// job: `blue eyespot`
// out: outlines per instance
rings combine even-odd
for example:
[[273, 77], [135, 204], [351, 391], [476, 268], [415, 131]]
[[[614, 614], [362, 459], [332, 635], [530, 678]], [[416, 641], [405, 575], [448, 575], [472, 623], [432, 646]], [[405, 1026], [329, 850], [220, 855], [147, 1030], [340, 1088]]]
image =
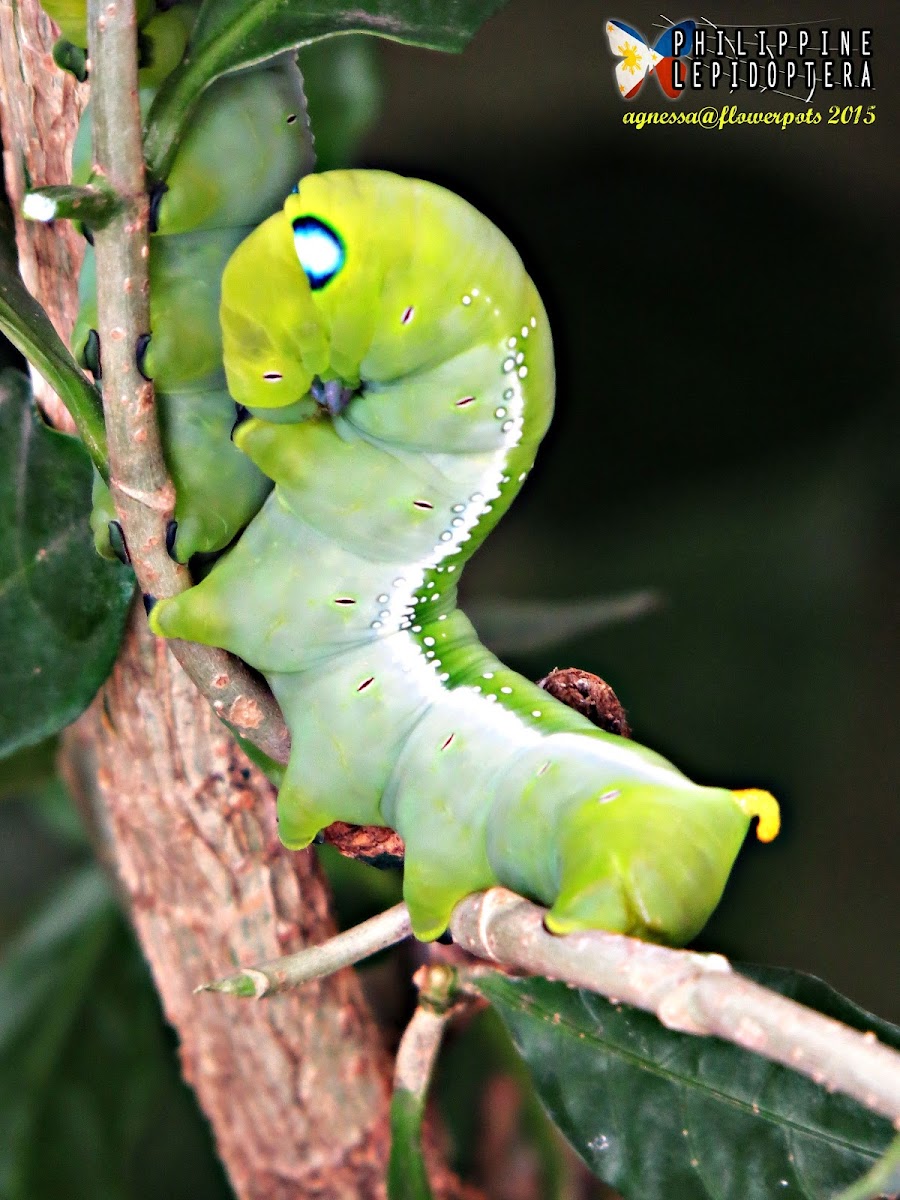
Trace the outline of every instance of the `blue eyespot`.
[[311, 289], [316, 290], [323, 287], [341, 271], [345, 261], [345, 247], [339, 235], [320, 219], [313, 216], [302, 216], [294, 219], [292, 223], [295, 246], [299, 261], [308, 279]]

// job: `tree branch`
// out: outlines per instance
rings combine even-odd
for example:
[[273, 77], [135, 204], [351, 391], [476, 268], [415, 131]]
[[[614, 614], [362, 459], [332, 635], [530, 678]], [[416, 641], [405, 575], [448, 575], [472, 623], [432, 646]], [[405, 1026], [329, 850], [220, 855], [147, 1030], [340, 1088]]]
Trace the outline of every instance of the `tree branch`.
[[[450, 926], [454, 941], [468, 953], [508, 968], [563, 981], [653, 1013], [666, 1027], [689, 1034], [719, 1037], [804, 1074], [826, 1089], [843, 1091], [867, 1107], [900, 1123], [900, 1054], [878, 1042], [872, 1034], [863, 1034], [738, 975], [724, 956], [677, 950], [600, 930], [561, 936], [549, 933], [544, 926], [546, 910], [501, 887], [467, 897], [455, 907]], [[300, 984], [339, 967], [360, 960], [409, 934], [407, 907], [403, 903], [316, 948], [250, 969], [207, 988], [244, 996], [260, 996]], [[257, 971], [264, 979], [262, 990], [256, 982]], [[352, 957], [342, 952], [352, 946]]]
[[450, 925], [454, 940], [470, 953], [515, 969], [561, 980], [654, 1013], [666, 1027], [697, 1035], [717, 1036], [810, 1077], [821, 1086], [846, 1093], [865, 1106], [900, 1122], [900, 1055], [868, 1034], [862, 1034], [738, 975], [723, 956], [671, 949], [599, 930], [562, 937], [548, 933], [543, 923], [546, 910], [500, 887], [465, 898], [455, 909]]
[[[149, 334], [149, 208], [145, 185], [140, 113], [138, 101], [135, 0], [122, 0], [111, 6], [104, 0], [89, 0], [89, 43], [91, 63], [93, 158], [96, 173], [120, 200], [122, 208], [95, 237], [98, 285], [98, 319], [104, 367], [103, 397], [109, 448], [110, 484], [134, 570], [144, 595], [157, 598], [174, 596], [192, 585], [188, 570], [168, 557], [165, 530], [174, 513], [175, 491], [167, 471], [160, 440], [152, 383], [142, 376], [137, 365], [138, 341]], [[241, 664], [225, 652], [182, 642], [171, 642], [173, 653], [217, 713], [274, 760], [287, 762], [290, 738], [280, 712], [267, 688]]]

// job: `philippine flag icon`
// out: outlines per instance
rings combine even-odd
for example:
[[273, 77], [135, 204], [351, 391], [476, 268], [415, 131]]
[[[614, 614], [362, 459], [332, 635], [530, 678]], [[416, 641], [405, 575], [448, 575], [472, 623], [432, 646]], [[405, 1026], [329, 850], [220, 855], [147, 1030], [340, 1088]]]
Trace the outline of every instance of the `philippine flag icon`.
[[679, 99], [682, 93], [675, 85], [675, 80], [682, 84], [686, 75], [686, 68], [680, 59], [691, 55], [696, 24], [693, 20], [682, 21], [665, 31], [651, 48], [640, 33], [622, 22], [610, 19], [605, 27], [612, 53], [621, 59], [615, 69], [616, 80], [622, 97], [627, 100], [637, 95], [646, 77], [655, 74], [661, 89], [671, 100]]

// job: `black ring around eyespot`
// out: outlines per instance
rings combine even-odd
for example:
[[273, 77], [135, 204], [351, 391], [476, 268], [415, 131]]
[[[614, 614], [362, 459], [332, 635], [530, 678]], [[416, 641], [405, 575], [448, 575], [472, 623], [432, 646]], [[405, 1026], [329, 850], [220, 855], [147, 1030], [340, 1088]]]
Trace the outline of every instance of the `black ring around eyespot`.
[[344, 244], [337, 232], [319, 218], [309, 215], [296, 217], [292, 222], [295, 249], [301, 266], [306, 274], [311, 290], [317, 290], [323, 287], [335, 277], [344, 266], [346, 255]]

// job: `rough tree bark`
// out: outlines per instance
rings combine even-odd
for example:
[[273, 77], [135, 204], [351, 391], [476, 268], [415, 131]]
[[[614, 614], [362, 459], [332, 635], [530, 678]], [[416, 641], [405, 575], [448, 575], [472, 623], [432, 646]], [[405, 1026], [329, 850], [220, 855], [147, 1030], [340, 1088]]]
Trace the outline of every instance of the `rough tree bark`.
[[[110, 856], [168, 1017], [179, 1034], [184, 1071], [212, 1125], [220, 1152], [240, 1200], [379, 1197], [386, 1162], [389, 1064], [354, 974], [348, 971], [296, 993], [251, 1006], [213, 995], [193, 996], [193, 987], [239, 963], [250, 964], [323, 939], [333, 931], [327, 889], [311, 854], [289, 854], [275, 833], [272, 788], [243, 756], [167, 651], [146, 633], [142, 615], [135, 615], [114, 673], [89, 711], [66, 736], [68, 774], [88, 796], [109, 837]], [[55, 31], [34, 0], [0, 0], [0, 101], [7, 185], [14, 212], [18, 214], [26, 178], [38, 185], [67, 180], [71, 145], [85, 90], [55, 68], [50, 55]], [[66, 338], [76, 314], [79, 239], [64, 222], [51, 229], [16, 221], [22, 275]], [[43, 394], [44, 407], [61, 423], [59, 407]]]

